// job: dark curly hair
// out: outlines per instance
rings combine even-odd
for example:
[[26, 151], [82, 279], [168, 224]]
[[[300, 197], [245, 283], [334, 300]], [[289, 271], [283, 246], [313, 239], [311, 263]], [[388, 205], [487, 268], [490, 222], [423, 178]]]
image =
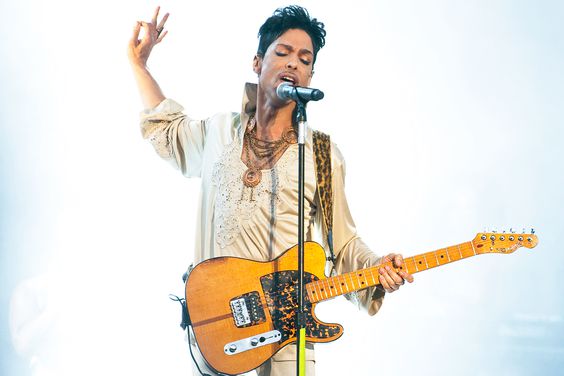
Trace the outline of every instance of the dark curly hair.
[[279, 8], [274, 12], [272, 16], [268, 18], [260, 28], [258, 33], [259, 41], [257, 52], [258, 56], [263, 57], [270, 45], [279, 37], [289, 29], [300, 29], [306, 32], [311, 38], [314, 50], [313, 53], [314, 54], [313, 63], [315, 62], [318, 51], [325, 45], [325, 40], [326, 32], [324, 28], [324, 24], [315, 18], [311, 18], [308, 12], [305, 8], [296, 5], [292, 5], [283, 8]]

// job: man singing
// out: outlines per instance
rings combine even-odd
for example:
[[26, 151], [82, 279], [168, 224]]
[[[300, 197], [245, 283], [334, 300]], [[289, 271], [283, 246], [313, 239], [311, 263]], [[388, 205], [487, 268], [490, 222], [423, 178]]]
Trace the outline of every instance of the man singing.
[[[157, 8], [150, 22], [137, 22], [128, 49], [129, 58], [145, 108], [141, 121], [142, 136], [150, 141], [159, 155], [171, 163], [187, 177], [200, 177], [202, 183], [196, 235], [195, 263], [217, 256], [232, 256], [261, 261], [272, 260], [297, 243], [298, 223], [298, 149], [293, 114], [296, 106], [294, 101], [280, 99], [275, 90], [283, 83], [304, 87], [309, 86], [318, 52], [324, 46], [326, 33], [323, 24], [310, 16], [306, 10], [298, 6], [289, 6], [275, 11], [259, 29], [259, 44], [251, 66], [258, 79], [258, 84], [246, 84], [241, 112], [217, 114], [203, 120], [194, 119], [184, 114], [182, 106], [164, 95], [146, 65], [153, 47], [161, 42], [168, 32], [163, 30], [168, 14], [159, 21]], [[334, 254], [333, 273], [339, 274], [364, 268], [391, 260], [396, 268], [402, 264], [402, 255], [390, 254], [381, 259], [366, 246], [357, 234], [344, 192], [344, 159], [336, 145], [331, 143], [331, 168], [333, 220], [332, 234]], [[305, 188], [305, 240], [327, 239], [327, 229], [323, 223], [315, 171], [312, 132], [308, 132], [306, 141]], [[393, 268], [382, 267], [379, 271], [381, 287], [360, 290], [352, 300], [373, 315], [380, 309], [385, 292], [395, 292], [405, 281], [412, 282], [414, 277], [404, 272], [396, 273]], [[258, 375], [285, 376], [295, 374], [296, 345], [288, 345], [257, 369]], [[314, 375], [313, 345], [308, 343], [306, 350], [306, 375]], [[198, 363], [210, 374], [215, 374], [200, 357]], [[143, 39], [138, 39], [141, 27], [144, 31]]]

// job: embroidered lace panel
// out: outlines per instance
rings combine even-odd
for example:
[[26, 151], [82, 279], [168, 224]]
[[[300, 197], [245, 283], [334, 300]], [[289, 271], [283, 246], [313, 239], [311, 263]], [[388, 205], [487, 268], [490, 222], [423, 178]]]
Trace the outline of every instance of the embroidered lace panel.
[[289, 164], [297, 159], [297, 149], [291, 146], [284, 153], [273, 168], [268, 170], [262, 170], [262, 178], [259, 184], [253, 188], [244, 187], [242, 176], [247, 168], [241, 161], [242, 142], [237, 134], [231, 144], [226, 147], [218, 161], [213, 167], [212, 184], [217, 187], [214, 212], [216, 240], [220, 247], [224, 248], [234, 242], [240, 235], [244, 226], [252, 222], [254, 217], [261, 211], [265, 211], [274, 218], [270, 219], [271, 224], [276, 220], [276, 208], [280, 200], [280, 193], [288, 183], [289, 179], [288, 172]]

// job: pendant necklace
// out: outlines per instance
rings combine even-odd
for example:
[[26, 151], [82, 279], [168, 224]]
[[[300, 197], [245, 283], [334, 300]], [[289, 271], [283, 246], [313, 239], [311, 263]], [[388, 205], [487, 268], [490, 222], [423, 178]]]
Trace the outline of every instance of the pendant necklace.
[[[247, 169], [242, 176], [242, 180], [245, 187], [251, 188], [251, 193], [250, 200], [254, 202], [253, 195], [253, 188], [257, 186], [262, 179], [262, 170], [266, 168], [272, 168], [273, 162], [277, 160], [284, 152], [290, 144], [295, 143], [297, 138], [295, 130], [291, 128], [284, 132], [281, 138], [277, 140], [271, 141], [259, 139], [256, 135], [256, 120], [253, 114], [249, 119], [243, 142], [244, 152], [245, 152]], [[251, 158], [251, 150], [255, 159]]]

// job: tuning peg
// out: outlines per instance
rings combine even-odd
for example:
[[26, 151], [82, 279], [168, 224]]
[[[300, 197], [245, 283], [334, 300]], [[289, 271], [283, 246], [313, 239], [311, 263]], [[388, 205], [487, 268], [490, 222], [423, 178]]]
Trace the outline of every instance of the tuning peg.
[[531, 228], [531, 234], [534, 234], [535, 232], [534, 228]]
[[510, 228], [510, 232], [513, 233], [514, 233], [516, 232], [512, 229], [514, 228]]
[[503, 230], [502, 233], [505, 234], [506, 232], [506, 230]]
[[523, 226], [522, 231], [521, 233], [525, 233], [525, 229]]

